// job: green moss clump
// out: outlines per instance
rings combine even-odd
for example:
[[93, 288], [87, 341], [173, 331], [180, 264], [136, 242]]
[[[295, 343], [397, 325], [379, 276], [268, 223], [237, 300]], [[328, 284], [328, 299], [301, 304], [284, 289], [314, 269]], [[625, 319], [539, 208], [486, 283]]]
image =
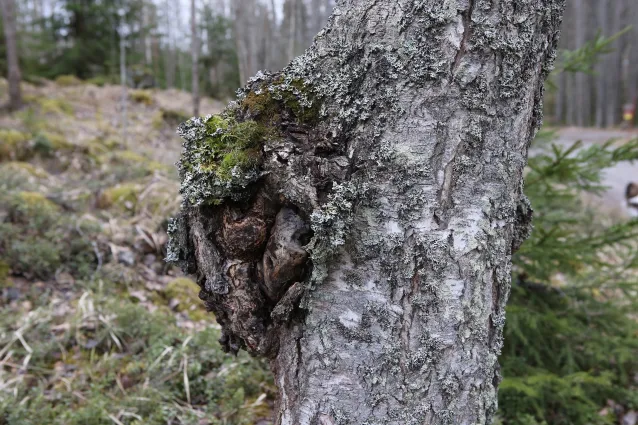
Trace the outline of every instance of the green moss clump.
[[80, 85], [82, 82], [80, 79], [73, 75], [59, 75], [55, 80], [56, 84], [57, 84], [64, 87]]
[[10, 271], [10, 265], [4, 261], [0, 260], [0, 285], [3, 285], [9, 275]]
[[225, 198], [238, 200], [246, 193], [245, 188], [259, 178], [262, 159], [261, 147], [265, 141], [276, 135], [271, 129], [261, 123], [251, 120], [238, 122], [233, 118], [221, 116], [209, 116], [205, 118], [194, 118], [179, 126], [178, 132], [185, 140], [185, 151], [179, 163], [182, 186], [181, 191], [187, 201], [194, 205], [209, 203], [218, 203]]
[[180, 303], [174, 308], [178, 311], [187, 313], [191, 319], [200, 320], [214, 317], [211, 315], [207, 315], [203, 302], [199, 299], [198, 295], [200, 291], [200, 287], [190, 279], [184, 277], [175, 279], [168, 283], [164, 291], [164, 295], [167, 301], [174, 299]]
[[46, 113], [72, 115], [74, 114], [74, 109], [70, 103], [62, 99], [50, 98], [35, 98], [35, 101], [40, 108], [42, 112], [46, 114]]
[[86, 83], [95, 85], [99, 87], [103, 87], [104, 86], [110, 82], [108, 78], [104, 76], [95, 76], [85, 81], [88, 82]]
[[[0, 202], [8, 216], [0, 224], [0, 253], [2, 261], [9, 265], [13, 273], [43, 279], [51, 279], [56, 272], [62, 268], [79, 276], [94, 270], [95, 255], [89, 241], [96, 230], [78, 223], [77, 217], [61, 214], [60, 208], [41, 193], [32, 191], [26, 191], [7, 193], [0, 191]], [[76, 231], [77, 227], [82, 228], [81, 232]]]
[[135, 205], [137, 204], [138, 196], [140, 189], [138, 185], [131, 183], [126, 183], [109, 188], [104, 190], [98, 197], [96, 205], [98, 208], [105, 209], [115, 206], [123, 207], [126, 209], [134, 209]]
[[132, 101], [149, 106], [153, 104], [154, 100], [151, 92], [147, 90], [133, 90], [129, 95], [129, 97]]
[[20, 209], [22, 213], [29, 215], [44, 213], [50, 213], [58, 210], [57, 205], [50, 201], [42, 194], [38, 192], [30, 192], [25, 191], [17, 193], [15, 208]]
[[50, 155], [56, 152], [71, 152], [75, 150], [76, 146], [69, 142], [64, 136], [46, 131], [45, 132], [41, 132], [34, 138], [34, 150], [39, 153], [46, 155]]
[[19, 160], [24, 159], [28, 159], [30, 150], [28, 144], [30, 137], [27, 133], [23, 133], [19, 131], [11, 129], [0, 129], [0, 161], [11, 159], [15, 159]]
[[24, 172], [30, 176], [38, 178], [46, 178], [50, 176], [45, 170], [41, 169], [30, 163], [26, 162], [12, 161], [5, 164], [3, 168], [7, 170], [18, 173]]
[[182, 111], [166, 109], [162, 108], [154, 115], [152, 122], [155, 129], [161, 129], [165, 124], [173, 128], [177, 127], [179, 124], [188, 120], [190, 116]]
[[[110, 164], [113, 166], [123, 168], [129, 178], [143, 177], [158, 172], [167, 174], [171, 172], [171, 167], [150, 159], [136, 152], [128, 150], [120, 150], [122, 151], [105, 152], [94, 157], [99, 164]], [[119, 174], [117, 168], [113, 174]], [[108, 149], [108, 146], [103, 147]]]

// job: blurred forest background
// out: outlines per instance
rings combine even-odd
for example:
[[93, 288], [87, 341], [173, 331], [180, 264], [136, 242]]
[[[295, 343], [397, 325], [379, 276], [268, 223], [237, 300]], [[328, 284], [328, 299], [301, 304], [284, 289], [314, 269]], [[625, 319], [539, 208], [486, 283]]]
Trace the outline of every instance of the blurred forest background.
[[[133, 86], [190, 89], [192, 85], [192, 53], [197, 50], [200, 85], [204, 94], [217, 97], [230, 96], [246, 80], [260, 70], [278, 70], [304, 51], [325, 23], [333, 8], [334, 0], [198, 0], [193, 11], [190, 1], [155, 0], [87, 1], [83, 0], [17, 0], [17, 26], [22, 72], [26, 80], [40, 77], [50, 79], [63, 75], [70, 75], [99, 84], [120, 82], [120, 39], [125, 39], [128, 83]], [[6, 76], [6, 59], [2, 50], [0, 62], [0, 72]]]
[[[276, 392], [266, 363], [242, 353], [236, 357], [225, 355], [218, 345], [219, 328], [198, 297], [198, 285], [164, 262], [167, 220], [181, 203], [175, 163], [182, 147], [174, 128], [198, 111], [203, 115], [220, 112], [239, 86], [260, 69], [277, 71], [306, 48], [331, 14], [333, 0], [0, 0], [0, 5], [13, 4], [15, 33], [6, 30], [6, 13], [0, 30], [0, 75], [8, 75], [7, 47], [15, 41], [21, 74], [21, 104], [15, 111], [0, 111], [0, 425], [269, 425]], [[625, 184], [638, 178], [638, 141], [632, 128], [635, 115], [625, 113], [634, 106], [638, 84], [638, 3], [633, 0], [569, 0], [557, 65], [547, 84], [545, 126], [531, 146], [524, 188], [535, 211], [533, 235], [513, 258], [513, 282], [505, 329], [497, 424], [510, 425], [638, 425], [638, 220], [630, 219], [624, 195]], [[0, 106], [9, 102], [10, 82], [0, 77]]]

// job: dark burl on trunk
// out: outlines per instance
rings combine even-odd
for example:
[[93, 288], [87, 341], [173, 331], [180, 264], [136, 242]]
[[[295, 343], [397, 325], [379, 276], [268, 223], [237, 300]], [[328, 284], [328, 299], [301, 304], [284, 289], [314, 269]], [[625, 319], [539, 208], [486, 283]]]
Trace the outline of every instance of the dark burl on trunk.
[[299, 79], [287, 79], [282, 75], [261, 74], [252, 80], [239, 97], [219, 116], [192, 119], [180, 126], [179, 131], [184, 138], [186, 151], [179, 165], [185, 199], [182, 211], [170, 226], [171, 242], [168, 259], [181, 265], [186, 272], [196, 275], [202, 289], [200, 296], [215, 315], [222, 328], [221, 343], [226, 351], [235, 353], [241, 348], [253, 354], [274, 358], [278, 351], [278, 334], [295, 313], [303, 292], [302, 282], [308, 281], [313, 268], [307, 246], [312, 238], [310, 216], [317, 205], [316, 189], [328, 189], [334, 181], [343, 180], [348, 172], [348, 162], [326, 134], [329, 129], [319, 123], [320, 99]]

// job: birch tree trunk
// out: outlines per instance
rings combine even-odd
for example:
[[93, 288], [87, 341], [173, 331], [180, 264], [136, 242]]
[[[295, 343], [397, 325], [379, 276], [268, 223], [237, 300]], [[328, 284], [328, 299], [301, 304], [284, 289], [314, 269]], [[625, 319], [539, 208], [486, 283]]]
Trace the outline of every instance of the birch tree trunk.
[[[607, 95], [608, 84], [606, 83], [607, 73], [609, 71], [607, 68], [608, 62], [604, 59], [596, 65], [596, 70], [598, 77], [596, 80], [596, 114], [595, 123], [596, 127], [601, 128], [605, 126], [606, 113], [605, 113], [608, 100]], [[599, 27], [600, 30], [604, 36], [610, 36], [609, 25], [609, 11], [610, 5], [608, 0], [599, 0], [597, 4], [597, 8]]]
[[192, 66], [191, 73], [192, 96], [193, 106], [193, 115], [198, 117], [199, 113], [200, 98], [199, 89], [199, 37], [197, 29], [196, 0], [191, 0], [191, 61], [192, 59], [191, 66]]
[[165, 16], [166, 34], [165, 57], [165, 65], [166, 87], [171, 88], [175, 86], [176, 60], [175, 55], [176, 49], [174, 39], [172, 35], [171, 24], [171, 12], [172, 10], [170, 0], [166, 0], [164, 4]]
[[14, 0], [0, 0], [0, 6], [2, 14], [5, 39], [6, 43], [6, 51], [8, 74], [9, 102], [8, 106], [10, 110], [18, 110], [22, 105], [22, 100], [20, 84], [21, 78], [21, 73], [19, 63], [17, 48], [16, 19], [16, 12]]
[[[583, 127], [589, 125], [589, 100], [588, 91], [590, 87], [587, 74], [580, 72], [575, 75], [576, 81], [576, 96], [574, 100], [576, 111], [576, 125]], [[576, 48], [581, 48], [587, 41], [587, 24], [588, 8], [585, 0], [574, 0], [574, 25]]]
[[522, 175], [530, 142], [541, 122], [543, 85], [554, 57], [565, 0], [489, 1], [402, 0], [397, 2], [370, 0], [342, 0], [312, 46], [278, 75], [256, 75], [221, 116], [191, 119], [178, 128], [186, 143], [179, 165], [184, 199], [182, 210], [169, 226], [170, 241], [167, 258], [195, 276], [202, 289], [200, 295], [223, 328], [220, 343], [230, 353], [242, 349], [270, 359], [279, 390], [278, 425], [351, 424], [489, 424], [497, 408], [498, 362], [510, 284], [511, 256], [530, 232], [531, 209], [522, 191]]
[[[612, 45], [613, 51], [606, 55], [605, 61], [606, 67], [606, 76], [605, 80], [606, 84], [605, 92], [607, 97], [606, 108], [606, 126], [611, 127], [619, 125], [622, 108], [622, 103], [620, 99], [621, 82], [622, 56], [621, 50], [622, 46], [621, 40], [616, 40]], [[623, 15], [625, 11], [621, 1], [614, 1], [609, 4], [614, 6], [610, 12], [611, 24], [610, 22], [611, 35], [615, 34], [623, 29]]]

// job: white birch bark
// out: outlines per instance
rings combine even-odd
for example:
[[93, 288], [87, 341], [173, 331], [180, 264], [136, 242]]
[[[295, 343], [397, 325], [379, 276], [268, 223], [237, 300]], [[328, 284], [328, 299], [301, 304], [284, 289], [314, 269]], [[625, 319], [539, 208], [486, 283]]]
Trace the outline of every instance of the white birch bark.
[[[222, 344], [229, 352], [242, 348], [270, 358], [280, 396], [276, 422], [281, 425], [350, 424], [460, 424], [489, 424], [497, 407], [498, 367], [507, 298], [510, 289], [511, 255], [529, 233], [531, 212], [522, 191], [522, 175], [530, 143], [541, 121], [543, 81], [552, 67], [564, 0], [491, 1], [435, 0], [342, 0], [310, 49], [277, 76], [261, 75], [252, 80], [226, 114], [273, 127], [262, 142], [260, 174], [236, 171], [234, 179], [224, 186], [193, 164], [197, 142], [208, 131], [203, 120], [191, 120], [179, 128], [186, 141], [180, 168], [185, 205], [169, 229], [171, 240], [168, 257], [196, 276], [204, 299], [223, 327]], [[281, 109], [273, 113], [264, 93], [272, 93]], [[303, 113], [312, 112], [311, 104], [322, 109], [313, 120]], [[220, 196], [212, 205], [211, 192]]]

